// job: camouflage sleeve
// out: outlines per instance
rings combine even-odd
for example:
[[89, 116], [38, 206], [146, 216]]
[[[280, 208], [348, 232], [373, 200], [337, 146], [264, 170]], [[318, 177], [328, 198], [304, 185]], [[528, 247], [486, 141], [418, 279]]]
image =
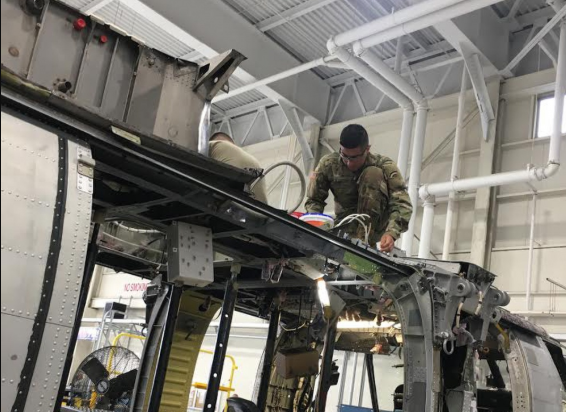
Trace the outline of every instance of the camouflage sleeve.
[[327, 199], [330, 188], [330, 183], [326, 171], [327, 162], [326, 158], [322, 158], [315, 170], [311, 175], [307, 193], [307, 200], [305, 203], [305, 208], [308, 213], [323, 213], [326, 204], [325, 200]]
[[390, 213], [385, 233], [390, 234], [394, 239], [398, 239], [401, 233], [405, 232], [408, 228], [409, 220], [410, 220], [413, 208], [410, 199], [405, 182], [396, 164], [390, 159], [386, 159], [382, 166], [388, 184], [389, 202], [388, 209]]

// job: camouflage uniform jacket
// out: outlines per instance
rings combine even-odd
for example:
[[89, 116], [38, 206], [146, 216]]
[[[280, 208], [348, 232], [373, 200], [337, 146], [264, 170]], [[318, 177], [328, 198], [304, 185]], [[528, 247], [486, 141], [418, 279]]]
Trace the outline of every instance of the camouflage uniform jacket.
[[338, 153], [333, 153], [322, 158], [311, 178], [305, 206], [308, 213], [323, 213], [329, 190], [334, 194], [335, 211], [338, 222], [350, 214], [359, 213], [359, 205], [363, 203], [359, 197], [359, 177], [366, 168], [374, 166], [382, 170], [383, 174], [383, 182], [375, 182], [376, 190], [371, 191], [365, 195], [371, 197], [370, 201], [377, 200], [378, 207], [371, 210], [373, 239], [378, 239], [384, 234], [390, 234], [395, 240], [406, 230], [413, 210], [403, 177], [396, 165], [390, 158], [376, 154], [369, 153], [364, 165], [356, 172], [350, 171], [342, 161]]

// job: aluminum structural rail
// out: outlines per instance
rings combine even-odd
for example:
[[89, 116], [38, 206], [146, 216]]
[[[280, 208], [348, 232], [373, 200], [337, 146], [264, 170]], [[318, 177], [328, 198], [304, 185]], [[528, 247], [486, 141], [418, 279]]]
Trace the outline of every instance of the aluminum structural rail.
[[[468, 75], [466, 66], [464, 64], [463, 68], [460, 93], [458, 100], [458, 108], [452, 160], [451, 174], [450, 176], [451, 180], [455, 180], [459, 178], [460, 162], [460, 156], [462, 135], [464, 127], [464, 123], [466, 100], [466, 94], [468, 86]], [[456, 194], [450, 192], [447, 208], [446, 220], [444, 236], [444, 240], [442, 254], [442, 260], [449, 260], [454, 210], [456, 202], [455, 198]]]
[[[530, 166], [523, 170], [499, 173], [479, 177], [448, 181], [443, 183], [425, 184], [419, 190], [419, 195], [425, 202], [425, 212], [423, 216], [421, 239], [425, 244], [430, 244], [434, 217], [434, 200], [435, 196], [447, 195], [453, 192], [458, 192], [490, 187], [544, 180], [553, 176], [557, 173], [560, 167], [560, 152], [562, 136], [562, 123], [564, 104], [564, 97], [566, 93], [566, 20], [563, 19], [560, 24], [560, 32], [559, 49], [554, 96], [555, 100], [552, 131], [550, 139], [548, 160], [546, 166], [536, 167]], [[418, 255], [422, 257], [426, 253], [423, 248]]]
[[213, 104], [230, 98], [250, 91], [269, 84], [301, 73], [317, 67], [325, 65], [336, 59], [334, 56], [326, 56], [306, 63], [257, 81], [233, 90], [226, 94], [218, 95], [213, 99]]

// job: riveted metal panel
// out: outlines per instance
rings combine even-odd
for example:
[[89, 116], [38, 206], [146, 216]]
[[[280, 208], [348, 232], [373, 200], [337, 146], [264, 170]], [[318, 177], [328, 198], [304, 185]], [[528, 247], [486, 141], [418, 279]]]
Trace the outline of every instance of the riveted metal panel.
[[[75, 91], [75, 97], [80, 103], [95, 107], [100, 107], [102, 102], [106, 82], [113, 58], [114, 51], [118, 36], [109, 29], [103, 26], [98, 26], [94, 29], [92, 37], [86, 46], [82, 67]], [[107, 42], [102, 41], [102, 36], [106, 36]]]
[[516, 337], [514, 333], [510, 333], [510, 348], [509, 352], [505, 352], [505, 357], [508, 363], [509, 373], [513, 398], [513, 412], [532, 412], [531, 406], [532, 402], [531, 396], [528, 371], [526, 357], [522, 350], [520, 340]]
[[89, 236], [92, 201], [92, 194], [79, 190], [77, 182], [79, 175], [78, 165], [80, 155], [90, 157], [90, 149], [68, 141], [68, 169], [66, 211], [58, 267], [44, 334], [26, 405], [26, 411], [51, 411], [57, 396], [61, 377], [68, 351], [73, 349], [68, 346], [76, 313], [76, 307], [82, 281], [86, 256], [86, 250]]
[[23, 12], [18, 0], [1, 0], [1, 13], [2, 17], [1, 32], [1, 60], [2, 64], [11, 70], [24, 77], [26, 76], [34, 45], [36, 36], [37, 24], [37, 17], [27, 14]]
[[[1, 396], [0, 401], [1, 411], [9, 411], [13, 404], [16, 397], [20, 375], [20, 371], [22, 370], [27, 352], [27, 344], [22, 344], [22, 342], [27, 342], [32, 331], [33, 320], [2, 313], [1, 318], [2, 349], [1, 352]], [[1, 265], [4, 266], [3, 260]], [[6, 277], [3, 274], [2, 278]]]
[[162, 91], [164, 75], [166, 64], [165, 59], [158, 54], [148, 49], [143, 48], [140, 56], [138, 65], [136, 69], [136, 74], [126, 119], [128, 123], [144, 132], [152, 134], [153, 132]]
[[164, 70], [165, 73], [161, 97], [158, 108], [156, 120], [153, 132], [156, 135], [169, 140], [195, 151], [198, 151], [198, 141], [194, 132], [198, 130], [202, 109], [204, 102], [192, 89], [195, 83], [199, 66], [192, 64], [180, 68], [174, 63], [168, 63]]
[[1, 149], [1, 157], [2, 187], [1, 191], [2, 211], [1, 251], [2, 259], [1, 300], [2, 312], [33, 319], [38, 309], [38, 297], [41, 292], [43, 272], [49, 247], [57, 180], [57, 136], [6, 114], [2, 112], [1, 121], [2, 138]]
[[[76, 83], [89, 30], [88, 28], [78, 31], [73, 28], [73, 21], [81, 16], [61, 7], [50, 7], [42, 23], [42, 30], [37, 42], [29, 74], [31, 80], [50, 89], [59, 81], [70, 81], [74, 88]], [[52, 46], [57, 43], [57, 47]]]
[[78, 175], [78, 154], [83, 152], [86, 156], [90, 156], [90, 150], [80, 147], [75, 143], [69, 141], [67, 196], [65, 221], [57, 274], [47, 321], [54, 324], [72, 328], [75, 315], [77, 301], [84, 272], [84, 265], [90, 228], [92, 203], [92, 195], [78, 189], [77, 183]]
[[2, 392], [2, 411], [11, 408], [16, 397], [21, 372], [28, 354], [28, 345], [39, 305], [50, 242], [57, 189], [58, 169], [58, 136], [5, 113], [1, 114], [2, 145], [1, 155], [2, 189], [2, 263], [1, 289], [2, 311], [2, 375], [3, 379]]
[[[58, 179], [64, 179], [66, 174], [59, 174], [60, 139], [57, 135], [8, 114], [2, 113], [2, 253], [2, 362], [2, 411], [11, 409], [18, 392], [18, 384], [26, 380], [31, 383], [25, 399], [25, 411], [52, 411], [58, 390], [60, 377], [69, 348], [68, 344], [75, 316], [75, 311], [82, 278], [89, 234], [92, 197], [88, 190], [82, 191], [78, 189], [79, 156], [88, 161], [90, 150], [73, 142], [62, 141], [66, 148], [67, 172], [61, 193], [65, 197], [57, 199]], [[43, 293], [47, 294], [44, 275], [49, 268], [48, 258], [52, 251], [50, 246], [57, 222], [63, 222], [61, 241], [58, 250], [51, 298], [45, 301], [47, 317], [37, 354], [37, 360], [24, 379], [26, 360], [30, 353], [29, 343]], [[65, 205], [65, 220], [53, 219], [59, 201]], [[87, 186], [93, 181], [83, 173]]]
[[546, 346], [540, 337], [534, 337], [534, 342], [522, 340], [521, 344], [527, 357], [527, 367], [529, 372], [532, 397], [532, 405], [533, 411], [540, 412], [561, 412], [562, 408], [561, 404], [562, 400], [562, 383], [558, 371]]
[[127, 38], [120, 38], [116, 46], [110, 67], [104, 91], [102, 106], [101, 110], [107, 116], [112, 119], [124, 120], [126, 107], [131, 86], [133, 79], [136, 62], [139, 51], [139, 47]]
[[37, 364], [34, 373], [24, 412], [52, 412], [54, 408], [62, 372], [68, 349], [68, 343], [70, 336], [72, 327], [63, 327], [49, 323], [45, 327]]

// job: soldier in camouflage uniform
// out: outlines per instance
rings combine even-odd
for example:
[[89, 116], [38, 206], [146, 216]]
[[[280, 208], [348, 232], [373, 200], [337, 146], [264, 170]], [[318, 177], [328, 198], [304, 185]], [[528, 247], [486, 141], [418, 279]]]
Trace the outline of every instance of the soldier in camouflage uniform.
[[[334, 195], [337, 223], [352, 214], [368, 214], [371, 218], [370, 245], [375, 246], [379, 241], [381, 250], [389, 252], [393, 249], [394, 242], [407, 228], [412, 212], [412, 207], [403, 177], [394, 162], [387, 157], [371, 153], [367, 131], [362, 126], [353, 124], [343, 130], [340, 137], [340, 152], [323, 157], [311, 177], [307, 196], [306, 209], [308, 213], [322, 213], [326, 205], [329, 189]], [[356, 222], [345, 226], [347, 231], [351, 236], [363, 239], [363, 230]]]

